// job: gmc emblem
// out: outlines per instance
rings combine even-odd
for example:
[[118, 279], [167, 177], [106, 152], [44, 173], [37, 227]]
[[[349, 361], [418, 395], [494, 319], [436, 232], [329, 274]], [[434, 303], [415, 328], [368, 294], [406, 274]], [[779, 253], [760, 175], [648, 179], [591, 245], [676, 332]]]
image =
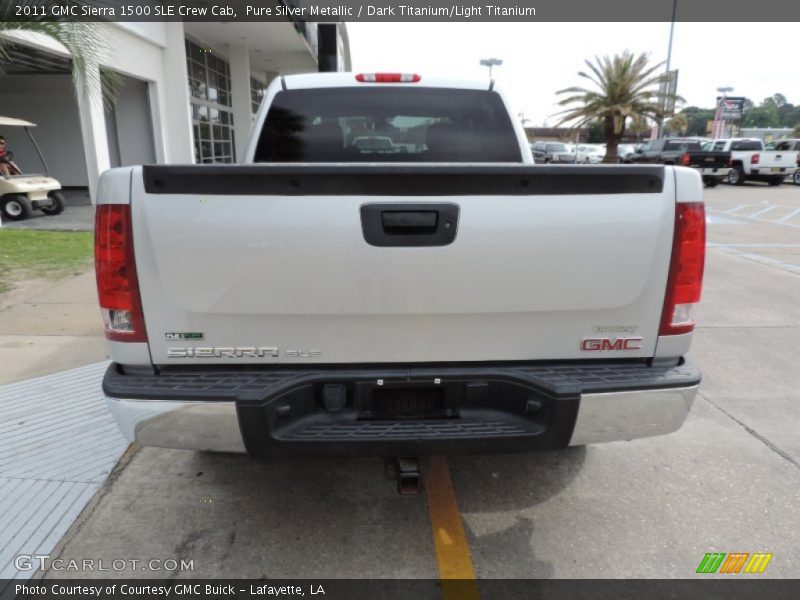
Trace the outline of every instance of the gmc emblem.
[[630, 337], [628, 338], [584, 338], [581, 343], [581, 351], [613, 351], [638, 350], [642, 349], [642, 337]]

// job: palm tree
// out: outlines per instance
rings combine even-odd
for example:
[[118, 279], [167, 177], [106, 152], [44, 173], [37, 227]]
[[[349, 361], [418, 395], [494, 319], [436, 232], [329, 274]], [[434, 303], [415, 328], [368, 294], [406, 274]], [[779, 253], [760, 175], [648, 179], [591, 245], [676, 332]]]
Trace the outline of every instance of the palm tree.
[[651, 126], [643, 116], [634, 116], [626, 121], [626, 131], [628, 131], [636, 136], [637, 141], [641, 141], [644, 136], [649, 135], [652, 128]]
[[[76, 91], [83, 87], [90, 97], [103, 97], [106, 102], [111, 103], [115, 102], [121, 79], [117, 73], [109, 70], [99, 70], [100, 58], [109, 51], [110, 45], [104, 33], [105, 29], [99, 23], [79, 22], [60, 22], [46, 21], [42, 16], [32, 16], [26, 21], [14, 21], [15, 7], [24, 5], [37, 6], [35, 0], [20, 0], [14, 3], [3, 1], [0, 5], [0, 63], [10, 60], [8, 49], [18, 43], [6, 34], [12, 32], [29, 33], [43, 35], [59, 43], [69, 52], [72, 63], [72, 73]], [[61, 0], [60, 5], [75, 5], [79, 7], [83, 4], [80, 0]]]
[[669, 131], [674, 134], [682, 134], [687, 130], [688, 126], [688, 120], [686, 116], [682, 113], [678, 113], [666, 123], [665, 128]]
[[666, 80], [666, 73], [655, 74], [662, 64], [649, 65], [649, 54], [635, 55], [627, 50], [620, 55], [596, 57], [594, 63], [585, 60], [590, 72], [579, 71], [578, 75], [592, 83], [593, 89], [575, 86], [560, 90], [556, 93], [569, 95], [558, 103], [567, 108], [558, 114], [563, 115], [559, 125], [572, 121], [577, 128], [597, 119], [602, 120], [607, 150], [604, 162], [616, 163], [617, 159], [617, 147], [624, 134], [627, 120], [632, 118], [657, 119], [663, 116], [661, 111], [659, 85]]

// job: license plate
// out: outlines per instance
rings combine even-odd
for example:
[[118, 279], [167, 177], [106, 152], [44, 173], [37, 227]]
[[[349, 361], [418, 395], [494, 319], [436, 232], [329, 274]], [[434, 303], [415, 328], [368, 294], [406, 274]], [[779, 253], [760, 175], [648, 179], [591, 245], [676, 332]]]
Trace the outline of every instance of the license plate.
[[445, 389], [441, 386], [418, 387], [410, 386], [395, 388], [375, 387], [372, 392], [371, 413], [372, 418], [381, 419], [406, 419], [441, 418], [445, 416]]
[[771, 172], [775, 173], [780, 172], [784, 172], [784, 170], [783, 168], [773, 167], [771, 170]]

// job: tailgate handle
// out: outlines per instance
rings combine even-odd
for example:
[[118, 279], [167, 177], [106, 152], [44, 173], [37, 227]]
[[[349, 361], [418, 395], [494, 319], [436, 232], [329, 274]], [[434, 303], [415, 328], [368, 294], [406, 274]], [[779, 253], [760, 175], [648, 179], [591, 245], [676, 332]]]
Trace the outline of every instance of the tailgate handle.
[[438, 212], [434, 211], [384, 211], [382, 214], [382, 223], [384, 230], [387, 234], [430, 234], [435, 233], [438, 219]]
[[443, 246], [452, 243], [456, 236], [459, 218], [459, 205], [451, 203], [371, 203], [360, 206], [362, 230], [365, 241], [372, 246], [387, 247], [416, 246]]

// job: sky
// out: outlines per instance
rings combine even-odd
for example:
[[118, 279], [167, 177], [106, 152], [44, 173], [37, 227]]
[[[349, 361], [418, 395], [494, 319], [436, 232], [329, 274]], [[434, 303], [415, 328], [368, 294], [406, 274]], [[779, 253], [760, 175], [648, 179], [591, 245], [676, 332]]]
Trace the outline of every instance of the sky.
[[[503, 65], [494, 68], [494, 78], [508, 96], [515, 112], [523, 112], [529, 126], [555, 125], [559, 118], [553, 115], [559, 111], [557, 90], [590, 82], [577, 76], [577, 72], [585, 69], [584, 60], [598, 55], [617, 54], [627, 49], [637, 53], [649, 53], [654, 63], [666, 61], [671, 23], [474, 23], [347, 23], [353, 70], [357, 72], [389, 71], [412, 72], [424, 75], [488, 80], [488, 68], [479, 65], [480, 59], [495, 57], [503, 60]], [[797, 58], [798, 23], [679, 23], [675, 23], [671, 68], [679, 69], [678, 94], [686, 99], [686, 106], [714, 107], [717, 87], [729, 86], [735, 89], [727, 95], [748, 97], [757, 103], [775, 93], [783, 93], [792, 104], [800, 104], [800, 69]]]

